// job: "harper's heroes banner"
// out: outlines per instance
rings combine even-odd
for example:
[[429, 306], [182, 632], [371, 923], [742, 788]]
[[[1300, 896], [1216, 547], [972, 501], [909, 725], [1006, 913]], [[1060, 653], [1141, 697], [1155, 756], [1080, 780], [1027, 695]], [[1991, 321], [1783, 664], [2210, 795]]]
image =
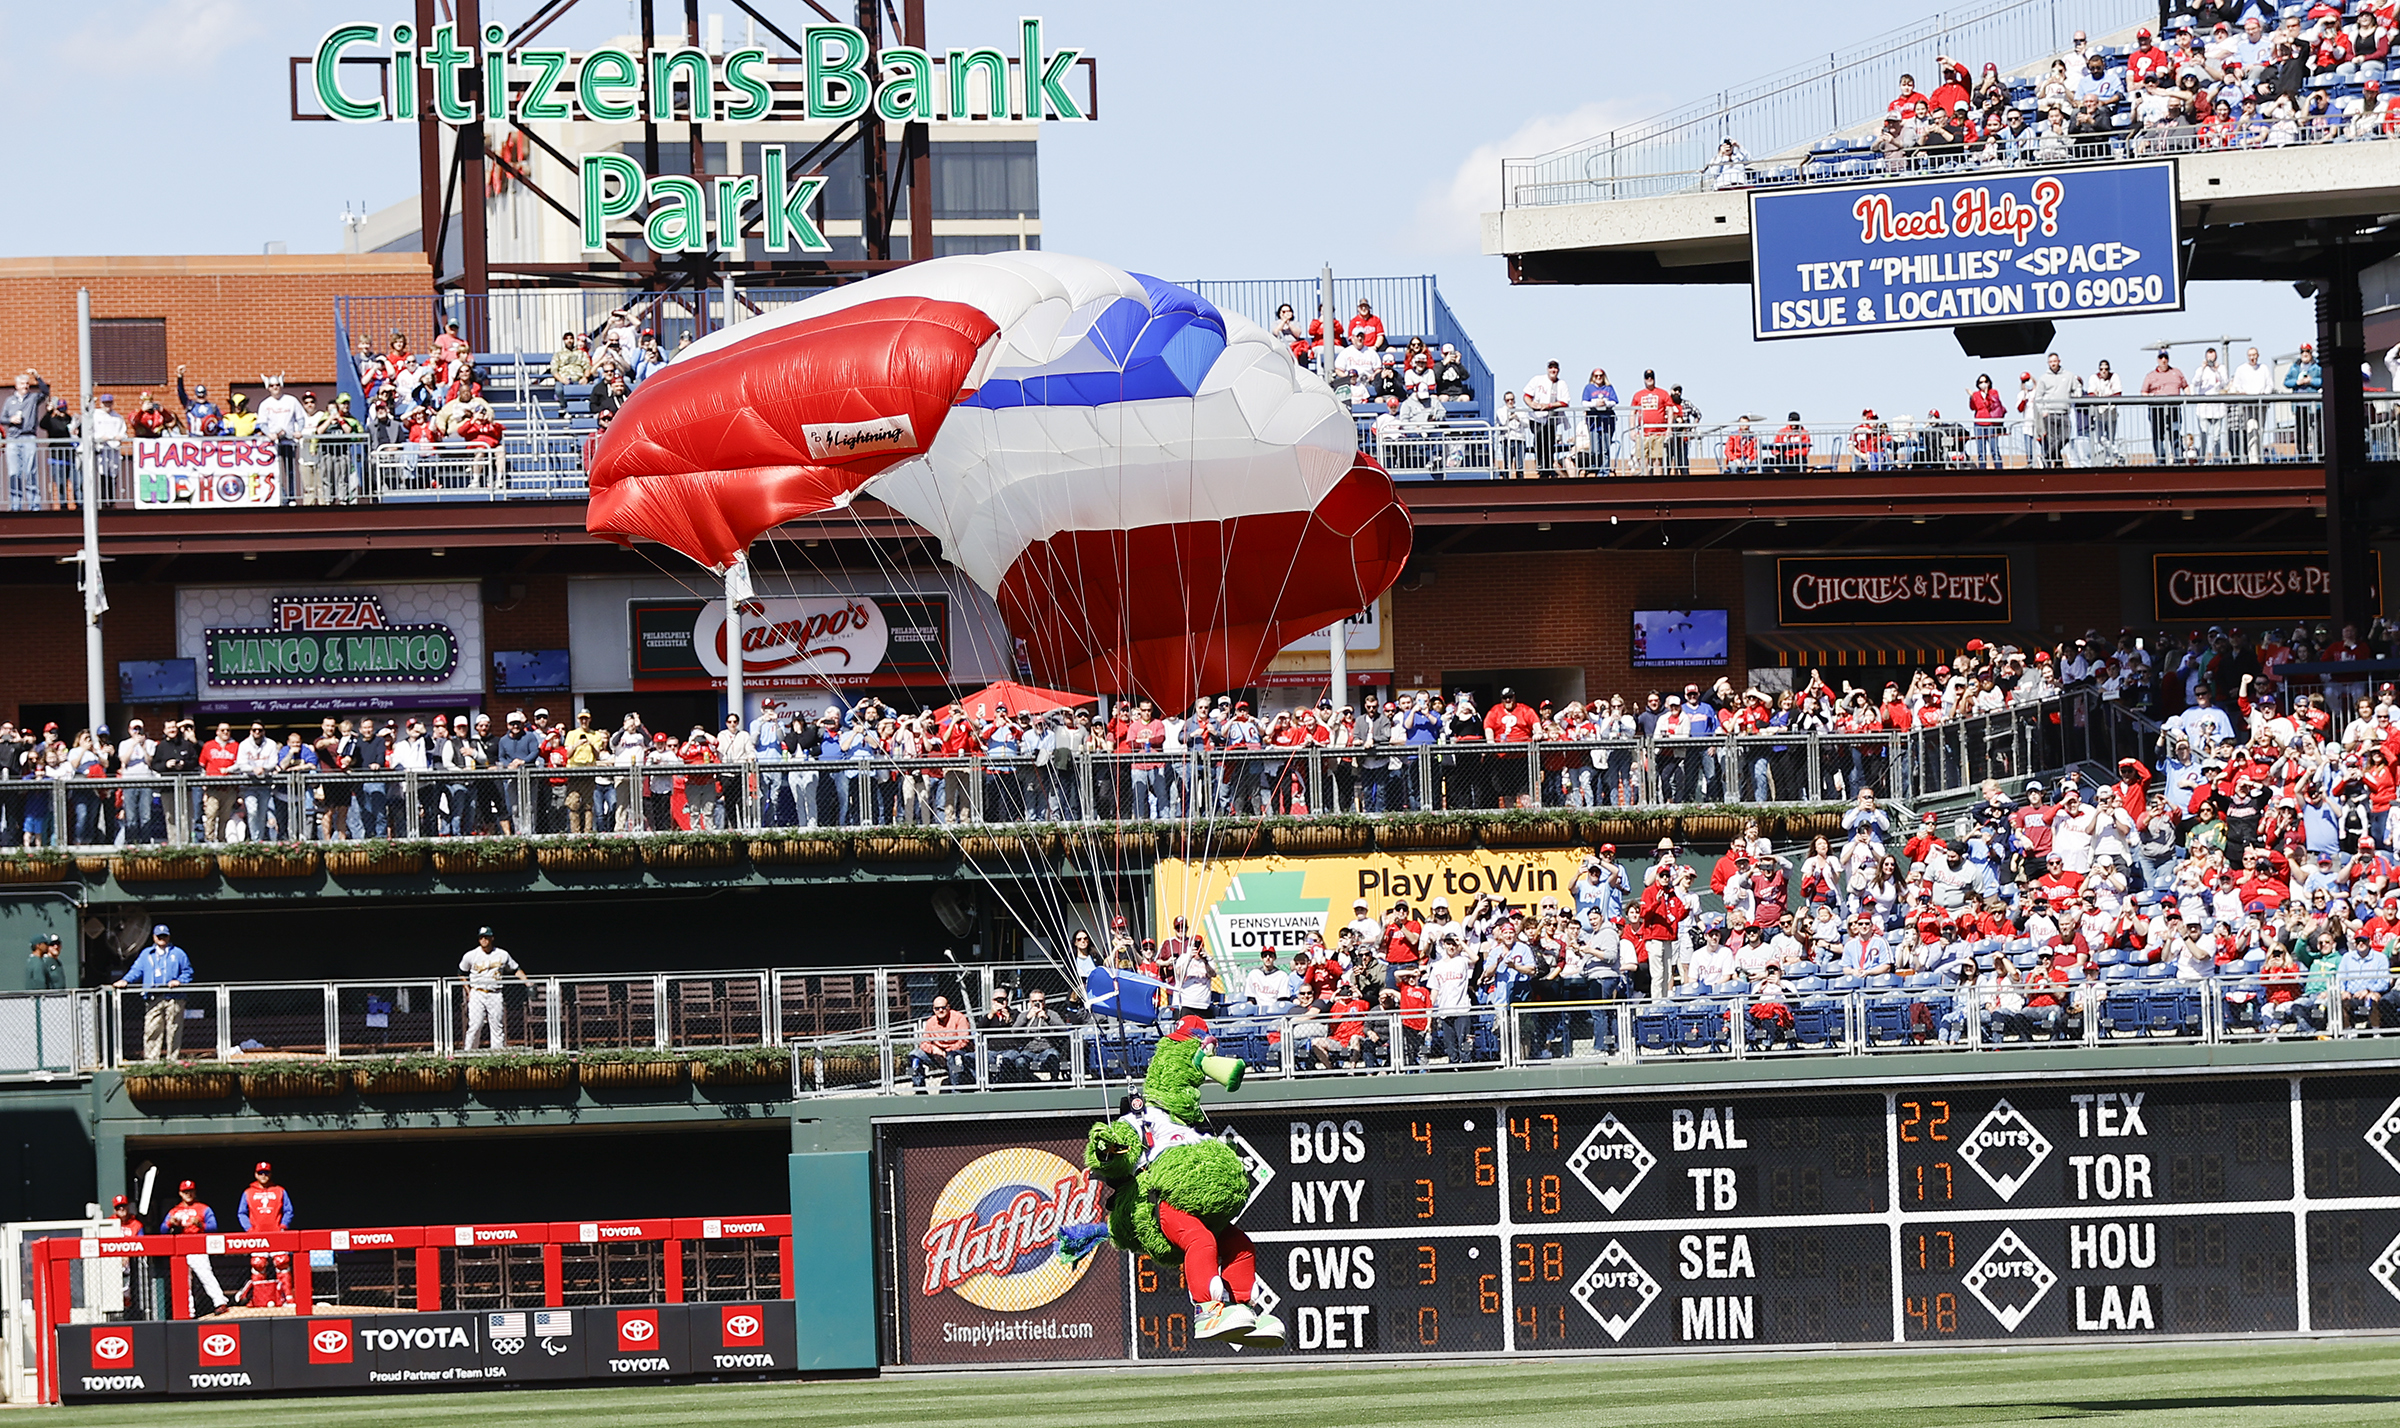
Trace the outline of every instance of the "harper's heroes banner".
[[1999, 553], [1931, 556], [1789, 557], [1777, 559], [1777, 622], [1784, 627], [1891, 625], [2007, 625], [2013, 617], [2010, 557]]
[[[2154, 617], [2162, 621], [2325, 618], [2332, 613], [2332, 579], [2327, 551], [2279, 551], [2159, 553], [2153, 555]], [[2371, 572], [2381, 608], [2381, 555], [2376, 552]]]
[[1841, 332], [1886, 331], [1999, 321], [2179, 310], [2183, 304], [2178, 252], [2176, 172], [2169, 163], [2062, 170], [1964, 170], [1942, 177], [1751, 189], [1754, 338], [1768, 340]]

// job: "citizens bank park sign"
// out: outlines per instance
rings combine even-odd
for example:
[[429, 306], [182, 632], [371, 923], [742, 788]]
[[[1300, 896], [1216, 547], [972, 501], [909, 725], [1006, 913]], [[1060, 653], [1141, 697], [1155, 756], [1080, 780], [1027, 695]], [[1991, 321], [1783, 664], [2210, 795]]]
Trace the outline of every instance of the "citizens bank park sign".
[[[722, 54], [691, 46], [636, 51], [610, 45], [579, 54], [560, 48], [509, 45], [502, 25], [462, 31], [456, 24], [345, 24], [328, 31], [306, 64], [325, 117], [348, 123], [405, 122], [428, 116], [445, 124], [799, 122], [970, 123], [1092, 119], [1096, 114], [1096, 65], [1077, 48], [1046, 48], [1042, 18], [1025, 17], [1008, 43], [936, 51], [905, 44], [876, 44], [856, 25], [832, 23], [801, 25], [789, 56], [751, 45]], [[832, 251], [813, 214], [826, 176], [796, 173], [783, 144], [763, 144], [756, 172], [699, 178], [681, 174], [648, 175], [634, 158], [614, 148], [573, 159], [580, 177], [582, 248], [605, 251], [610, 221], [642, 215], [642, 239], [658, 254], [742, 250], [736, 216], [745, 205], [758, 205], [762, 246], [770, 253]], [[389, 67], [389, 93], [346, 82], [355, 69]]]
[[2013, 619], [2009, 556], [1968, 554], [1943, 556], [1786, 557], [1776, 560], [1777, 622], [1784, 627], [1945, 624], [2008, 625]]
[[[745, 601], [741, 633], [743, 680], [749, 688], [940, 685], [949, 679], [949, 597], [945, 594], [773, 597]], [[638, 689], [708, 689], [722, 687], [729, 667], [726, 610], [723, 600], [650, 599], [629, 601], [632, 676]]]

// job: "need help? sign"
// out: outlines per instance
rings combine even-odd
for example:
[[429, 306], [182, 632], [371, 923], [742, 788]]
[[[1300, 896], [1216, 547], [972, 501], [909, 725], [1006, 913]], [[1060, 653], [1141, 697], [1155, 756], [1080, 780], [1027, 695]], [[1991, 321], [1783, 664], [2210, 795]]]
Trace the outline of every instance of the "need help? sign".
[[2182, 309], [2174, 166], [2155, 163], [2060, 170], [1964, 169], [1938, 177], [1753, 191], [1750, 196], [1755, 336], [1758, 340]]

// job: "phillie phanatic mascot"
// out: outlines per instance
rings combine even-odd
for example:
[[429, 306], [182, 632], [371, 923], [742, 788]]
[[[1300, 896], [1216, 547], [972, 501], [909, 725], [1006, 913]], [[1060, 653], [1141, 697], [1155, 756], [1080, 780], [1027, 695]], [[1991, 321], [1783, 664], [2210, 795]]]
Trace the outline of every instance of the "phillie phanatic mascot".
[[1187, 1016], [1158, 1044], [1140, 1090], [1125, 1097], [1117, 1119], [1094, 1124], [1087, 1139], [1086, 1169], [1109, 1188], [1107, 1223], [1067, 1227], [1060, 1232], [1060, 1247], [1070, 1261], [1089, 1253], [1103, 1240], [1167, 1266], [1180, 1265], [1194, 1306], [1194, 1336], [1261, 1348], [1282, 1347], [1286, 1336], [1282, 1321], [1255, 1304], [1258, 1287], [1252, 1242], [1232, 1221], [1253, 1192], [1250, 1172], [1228, 1143], [1199, 1129], [1205, 1119], [1197, 1093], [1205, 1080], [1237, 1091], [1245, 1068], [1238, 1059], [1215, 1056], [1205, 1020]]

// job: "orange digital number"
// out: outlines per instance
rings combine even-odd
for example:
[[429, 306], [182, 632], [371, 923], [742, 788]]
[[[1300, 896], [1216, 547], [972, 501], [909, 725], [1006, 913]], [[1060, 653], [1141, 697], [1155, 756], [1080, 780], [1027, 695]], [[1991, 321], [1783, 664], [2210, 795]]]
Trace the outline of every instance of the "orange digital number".
[[1159, 1287], [1159, 1279], [1155, 1262], [1145, 1255], [1137, 1257], [1137, 1291], [1144, 1293], [1155, 1293]]
[[1417, 1332], [1421, 1347], [1437, 1347], [1440, 1339], [1440, 1326], [1438, 1310], [1430, 1306], [1423, 1306], [1418, 1309], [1417, 1322]]
[[1432, 1123], [1411, 1121], [1410, 1126], [1410, 1138], [1421, 1146], [1423, 1155], [1431, 1156], [1433, 1152]]
[[1555, 1114], [1543, 1113], [1525, 1116], [1510, 1116], [1508, 1121], [1510, 1134], [1518, 1143], [1520, 1148], [1529, 1152], [1540, 1149], [1556, 1152], [1559, 1148], [1559, 1120]]
[[1487, 1146], [1477, 1146], [1474, 1151], [1475, 1185], [1483, 1187], [1496, 1185], [1496, 1166], [1491, 1148]]
[[1432, 1245], [1420, 1245], [1416, 1247], [1420, 1257], [1418, 1268], [1419, 1276], [1418, 1285], [1434, 1285], [1437, 1280], [1437, 1248]]
[[1435, 1183], [1429, 1179], [1418, 1179], [1413, 1183], [1420, 1188], [1415, 1200], [1420, 1207], [1416, 1217], [1422, 1220], [1434, 1218], [1435, 1212]]
[[1497, 1276], [1492, 1274], [1479, 1275], [1478, 1283], [1480, 1312], [1487, 1314], [1498, 1313], [1501, 1307], [1501, 1297], [1497, 1287]]
[[1530, 1214], [1555, 1215], [1561, 1212], [1561, 1182], [1558, 1176], [1545, 1174], [1537, 1177], [1529, 1176], [1524, 1178], [1525, 1213]]

